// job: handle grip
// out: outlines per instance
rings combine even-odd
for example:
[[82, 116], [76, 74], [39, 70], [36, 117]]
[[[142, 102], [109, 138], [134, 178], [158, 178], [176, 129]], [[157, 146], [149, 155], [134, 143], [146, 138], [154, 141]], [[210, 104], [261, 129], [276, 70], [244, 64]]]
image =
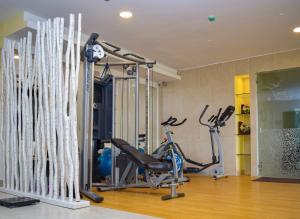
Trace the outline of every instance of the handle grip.
[[167, 125], [171, 122], [175, 120], [174, 119], [178, 120], [177, 119], [172, 117], [171, 115], [166, 121], [161, 123], [162, 126], [166, 126]]
[[216, 120], [218, 120], [222, 111], [222, 108], [219, 108], [218, 112], [216, 116]]
[[210, 105], [206, 105], [203, 110], [199, 118], [199, 123], [203, 125], [208, 125], [204, 123], [203, 124], [202, 119], [207, 110], [209, 106]]
[[186, 117], [183, 121], [179, 122], [181, 123], [175, 123], [179, 120], [177, 118], [170, 116], [167, 121], [161, 123], [162, 126], [167, 126], [165, 125], [173, 126], [177, 126], [181, 125], [187, 121]]
[[215, 115], [212, 115], [208, 120], [208, 122], [210, 122], [214, 119]]
[[[187, 121], [186, 117], [182, 122], [175, 124], [175, 123], [174, 121], [171, 125], [170, 123], [170, 126], [179, 126], [183, 124]], [[176, 120], [177, 122], [177, 119]]]

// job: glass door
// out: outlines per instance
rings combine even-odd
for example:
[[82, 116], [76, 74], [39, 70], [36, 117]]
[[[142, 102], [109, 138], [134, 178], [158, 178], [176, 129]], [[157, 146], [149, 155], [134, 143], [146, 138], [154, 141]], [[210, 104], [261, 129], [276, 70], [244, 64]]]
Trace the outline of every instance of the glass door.
[[292, 68], [294, 69], [277, 70], [277, 71], [258, 73], [257, 76], [257, 80], [258, 132], [258, 145], [259, 175], [267, 177], [290, 178], [300, 178], [300, 68]]

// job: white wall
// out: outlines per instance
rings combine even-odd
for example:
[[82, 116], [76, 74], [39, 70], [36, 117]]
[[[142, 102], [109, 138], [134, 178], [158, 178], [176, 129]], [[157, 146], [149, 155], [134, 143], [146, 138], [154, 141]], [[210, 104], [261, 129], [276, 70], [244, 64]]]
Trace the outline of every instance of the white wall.
[[[251, 149], [252, 156], [251, 159], [251, 175], [257, 175], [257, 157], [256, 112], [256, 73], [259, 72], [300, 66], [300, 50], [294, 50], [294, 51], [279, 53], [230, 62], [194, 69], [188, 70], [181, 72], [182, 80], [170, 83], [165, 87], [161, 87], [160, 105], [161, 116], [162, 120], [167, 118], [171, 115], [188, 119], [187, 123], [180, 127], [174, 128], [175, 134], [175, 139], [181, 146], [185, 152], [190, 158], [203, 162], [209, 161], [210, 153], [210, 143], [209, 134], [207, 128], [199, 125], [198, 120], [201, 111], [207, 103], [211, 106], [209, 112], [216, 112], [219, 107], [225, 107], [230, 104], [234, 105], [234, 76], [240, 74], [250, 74], [251, 82]], [[236, 175], [235, 138], [235, 118], [233, 117], [228, 122], [226, 127], [222, 129], [221, 134], [224, 146], [225, 171], [231, 175]]]

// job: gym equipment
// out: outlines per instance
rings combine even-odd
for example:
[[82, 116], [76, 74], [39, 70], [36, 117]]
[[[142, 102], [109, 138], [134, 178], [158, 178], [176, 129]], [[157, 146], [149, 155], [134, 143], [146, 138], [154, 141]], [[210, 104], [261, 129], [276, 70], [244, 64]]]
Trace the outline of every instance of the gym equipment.
[[[181, 182], [188, 182], [189, 180], [188, 178], [183, 176], [183, 159], [182, 152], [178, 144], [173, 141], [173, 132], [169, 129], [170, 125], [172, 127], [179, 126], [183, 124], [188, 120], [186, 119], [182, 120], [181, 122], [177, 122], [177, 118], [175, 118], [171, 116], [165, 121], [160, 124], [163, 126], [166, 139], [162, 144], [162, 145], [155, 150], [152, 154], [153, 157], [160, 160], [167, 160], [174, 159], [175, 161], [178, 173], [178, 181]], [[168, 152], [169, 147], [172, 147], [173, 151], [172, 156], [171, 158], [170, 155]]]
[[98, 173], [100, 177], [105, 179], [106, 177], [111, 175], [112, 161], [112, 149], [110, 148], [104, 148], [102, 154], [101, 152], [101, 157], [100, 155], [97, 159], [98, 166], [97, 164], [97, 173]]
[[[226, 125], [226, 121], [232, 116], [235, 110], [235, 107], [230, 105], [225, 109], [223, 113], [222, 112], [222, 108], [220, 108], [217, 114], [218, 115], [213, 115], [209, 118], [207, 123], [203, 122], [203, 117], [207, 110], [209, 106], [210, 105], [206, 105], [201, 114], [199, 118], [199, 123], [209, 128], [210, 137], [211, 141], [212, 157], [212, 162], [208, 164], [204, 164], [202, 168], [202, 170], [208, 168], [209, 166], [216, 165], [215, 169], [214, 170], [214, 176], [213, 174], [214, 179], [218, 179], [224, 177], [226, 177], [224, 173], [224, 169], [223, 148], [220, 139], [219, 133], [219, 129], [220, 127], [224, 127]], [[197, 165], [197, 162], [191, 161], [193, 160], [188, 159], [190, 163]], [[217, 146], [218, 152], [218, 156], [216, 156], [215, 147], [216, 144]]]
[[[94, 93], [93, 120], [93, 147], [92, 152], [93, 156], [92, 179], [93, 182], [99, 182], [103, 178], [104, 178], [111, 173], [111, 169], [109, 170], [106, 168], [111, 167], [111, 160], [109, 161], [107, 157], [111, 158], [111, 148], [105, 148], [102, 140], [112, 138], [113, 126], [113, 91], [114, 79], [111, 75], [107, 75], [101, 80], [95, 77], [94, 84]], [[100, 157], [98, 151], [102, 151], [101, 155], [104, 155]], [[103, 162], [104, 160], [110, 162], [108, 163]], [[105, 69], [109, 70], [107, 66]]]
[[[112, 149], [110, 148], [104, 148], [100, 155], [98, 156], [97, 161], [97, 167], [96, 171], [98, 171], [92, 176], [97, 175], [100, 177], [100, 180], [106, 179], [111, 176], [112, 162]], [[138, 151], [142, 153], [145, 153], [144, 147], [141, 147], [140, 143], [139, 146]], [[139, 168], [139, 173], [137, 174], [144, 174], [144, 172], [143, 168]]]
[[[140, 66], [147, 66], [149, 77], [155, 61], [146, 61], [144, 58], [131, 53], [127, 53], [123, 54], [120, 48], [108, 42], [97, 42], [98, 34], [93, 33], [87, 42], [82, 52], [82, 56], [84, 63], [85, 76], [84, 81], [83, 112], [83, 118], [81, 154], [82, 161], [81, 175], [81, 193], [94, 201], [99, 201], [98, 197], [91, 191], [92, 185], [101, 188], [113, 187], [117, 188], [119, 185], [138, 180], [138, 171], [132, 172], [125, 168], [128, 163], [131, 163], [127, 155], [122, 154], [119, 149], [111, 143], [111, 175], [107, 177], [109, 165], [99, 167], [97, 164], [98, 155], [97, 151], [102, 148], [105, 143], [109, 143], [110, 139], [118, 137], [124, 138], [129, 141], [134, 148], [138, 150], [139, 136], [139, 84], [140, 80], [139, 69]], [[128, 128], [129, 121], [132, 121], [130, 113], [127, 109], [127, 121], [124, 121], [123, 109], [125, 104], [123, 95], [125, 86], [127, 81], [128, 97], [129, 101], [132, 86], [131, 81], [133, 82], [134, 88], [134, 120], [133, 128]], [[106, 54], [110, 54], [115, 57], [126, 61], [123, 62], [103, 63], [99, 63], [99, 55], [93, 55], [94, 47], [100, 45]], [[110, 75], [110, 66], [116, 67], [120, 65], [123, 69], [123, 77], [118, 77]], [[97, 181], [97, 175], [100, 169], [104, 169], [107, 174], [103, 174], [107, 179], [105, 184]], [[121, 84], [121, 112], [116, 112], [117, 101], [119, 90], [117, 90], [120, 82]], [[104, 71], [100, 77], [94, 77], [94, 66], [104, 67]], [[132, 129], [134, 132], [131, 137], [127, 132]], [[105, 159], [109, 160], [109, 154], [99, 160]], [[118, 127], [117, 122], [121, 116], [121, 121]], [[100, 202], [104, 199], [100, 196]], [[146, 114], [151, 113], [147, 110]], [[100, 96], [95, 96], [99, 94], [100, 92]]]
[[[184, 152], [178, 144], [173, 142], [172, 136], [173, 132], [168, 129], [168, 126], [178, 126], [183, 124], [187, 120], [185, 119], [181, 122], [176, 124], [177, 118], [170, 116], [167, 121], [160, 124], [164, 126], [165, 131], [166, 139], [162, 144], [153, 154], [154, 157], [161, 159], [164, 157], [165, 150], [164, 149], [165, 145], [174, 144], [174, 149], [175, 153], [179, 155], [178, 158], [179, 163], [184, 160], [186, 162], [197, 166], [197, 168], [193, 167], [188, 167], [181, 171], [188, 173], [198, 173], [212, 166], [215, 166], [213, 178], [216, 179], [220, 178], [224, 176], [224, 171], [223, 150], [219, 135], [219, 128], [225, 126], [227, 120], [231, 117], [235, 110], [234, 106], [228, 106], [222, 114], [222, 108], [220, 108], [217, 114], [211, 116], [208, 120], [209, 123], [203, 123], [202, 119], [207, 110], [210, 105], [206, 105], [201, 114], [199, 120], [200, 124], [207, 126], [209, 129], [211, 144], [212, 157], [210, 163], [201, 163], [193, 160], [185, 156]], [[218, 154], [216, 157], [215, 146], [217, 144]], [[187, 179], [180, 177], [183, 181]]]
[[[88, 40], [85, 45], [81, 53], [81, 57], [84, 62], [84, 81], [83, 104], [83, 111], [82, 125], [83, 123], [82, 132], [81, 157], [81, 174], [80, 191], [81, 195], [85, 196], [93, 201], [98, 203], [103, 201], [103, 197], [99, 196], [91, 191], [92, 178], [93, 166], [93, 153], [92, 155], [93, 147], [93, 143], [92, 141], [93, 135], [92, 131], [93, 127], [93, 123], [90, 121], [93, 121], [93, 106], [94, 78], [94, 63], [99, 61], [99, 57], [103, 57], [105, 54], [99, 55], [98, 52], [103, 50], [98, 49], [100, 44], [96, 41], [99, 34], [93, 33]], [[94, 51], [97, 51], [95, 54]]]
[[[173, 147], [169, 146], [168, 149], [168, 156], [173, 158], [169, 161], [161, 161], [145, 153], [140, 152], [139, 150], [134, 147], [130, 145], [125, 141], [121, 139], [111, 139], [112, 144], [122, 151], [122, 153], [125, 153], [130, 160], [127, 165], [125, 170], [120, 179], [124, 179], [123, 176], [127, 177], [128, 173], [132, 172], [136, 172], [139, 167], [143, 168], [145, 172], [145, 178], [143, 182], [136, 181], [136, 183], [126, 184], [120, 184], [109, 189], [120, 189], [136, 187], [142, 188], [146, 187], [150, 187], [156, 189], [163, 187], [167, 187], [171, 189], [170, 194], [161, 197], [162, 200], [167, 200], [177, 198], [184, 197], [184, 193], [177, 193], [176, 189], [179, 184], [178, 181], [178, 173]], [[102, 189], [99, 190], [103, 191]]]
[[33, 199], [28, 197], [14, 197], [10, 198], [0, 199], [0, 205], [4, 206], [8, 208], [24, 207], [25, 206], [36, 204], [40, 202], [41, 201], [37, 199]]

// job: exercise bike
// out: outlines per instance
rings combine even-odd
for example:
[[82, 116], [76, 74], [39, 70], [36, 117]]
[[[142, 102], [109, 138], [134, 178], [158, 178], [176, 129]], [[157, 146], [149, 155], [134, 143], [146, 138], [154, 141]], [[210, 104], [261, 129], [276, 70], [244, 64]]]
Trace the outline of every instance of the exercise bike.
[[[170, 160], [175, 159], [175, 161], [178, 173], [178, 182], [188, 182], [189, 178], [184, 176], [183, 173], [183, 159], [181, 150], [178, 145], [178, 144], [173, 141], [173, 131], [171, 131], [169, 127], [172, 127], [179, 126], [185, 123], [187, 120], [186, 118], [180, 122], [177, 122], [177, 118], [175, 118], [171, 116], [166, 121], [161, 123], [163, 127], [166, 138], [166, 139], [152, 154], [153, 157], [159, 160], [167, 160], [172, 161]], [[171, 147], [173, 151], [173, 155], [174, 156], [170, 157], [167, 152], [170, 147]]]

